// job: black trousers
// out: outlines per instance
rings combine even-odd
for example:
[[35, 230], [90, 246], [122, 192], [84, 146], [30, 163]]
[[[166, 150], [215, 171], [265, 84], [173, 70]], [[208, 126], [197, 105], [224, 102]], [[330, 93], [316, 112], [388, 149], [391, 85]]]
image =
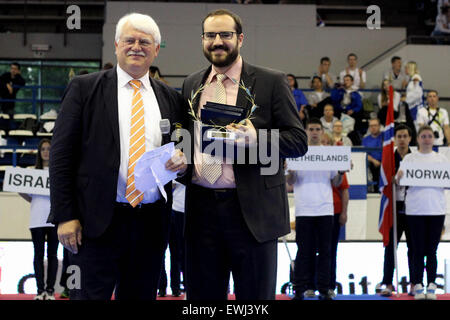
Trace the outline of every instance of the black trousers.
[[341, 226], [339, 222], [340, 214], [334, 214], [333, 219], [332, 237], [331, 246], [331, 255], [330, 266], [331, 270], [330, 275], [330, 284], [329, 289], [334, 290], [335, 290], [336, 286], [336, 279], [337, 257], [337, 250], [339, 239], [339, 237]]
[[[30, 229], [34, 248], [34, 268], [38, 295], [44, 291], [51, 293], [53, 293], [55, 284], [58, 266], [57, 252], [58, 244], [57, 229], [54, 227], [39, 227]], [[45, 243], [47, 240], [47, 278], [46, 285], [44, 288], [44, 259]]]
[[69, 267], [70, 263], [69, 257], [70, 255], [70, 251], [68, 251], [65, 247], [63, 250], [63, 260], [61, 273], [60, 282], [59, 281], [60, 286], [64, 288], [64, 289], [68, 289], [67, 282], [69, 274], [67, 272], [67, 268]]
[[115, 289], [115, 299], [122, 300], [155, 300], [157, 291], [164, 251], [167, 245], [170, 211], [161, 200], [153, 204], [144, 205], [140, 208], [125, 207], [121, 205], [116, 205], [113, 218], [105, 233], [96, 239], [84, 238], [77, 254], [71, 254], [70, 261], [72, 265], [76, 265], [80, 268], [81, 282], [81, 288], [70, 289], [70, 299], [77, 300], [110, 300]]
[[436, 253], [440, 239], [445, 218], [445, 215], [429, 216], [423, 216], [407, 215], [407, 222], [411, 237], [412, 256], [411, 275], [411, 283], [416, 284], [423, 284], [423, 276], [425, 265], [424, 259], [426, 258], [427, 283], [434, 283], [436, 278], [437, 266], [437, 260]]
[[[389, 238], [390, 240], [388, 244], [385, 248], [384, 256], [384, 260], [383, 277], [382, 283], [388, 285], [392, 285], [394, 270], [395, 266], [394, 259], [394, 241], [393, 228], [391, 228]], [[407, 223], [406, 219], [406, 215], [403, 213], [397, 213], [397, 244], [398, 244], [404, 232], [405, 233], [407, 244], [408, 250], [407, 257], [408, 255], [409, 276], [410, 282], [411, 280], [412, 252], [410, 240], [410, 234]], [[399, 207], [400, 206], [404, 206], [404, 202], [397, 202], [397, 212]]]
[[[301, 217], [296, 217], [296, 241], [298, 248], [294, 268], [294, 289], [297, 294], [301, 294], [309, 288], [315, 281], [315, 270], [316, 260], [318, 259], [316, 271], [317, 281], [317, 288], [319, 292], [324, 294], [328, 291], [330, 284], [331, 256], [331, 244], [333, 221], [333, 216]], [[316, 259], [317, 252], [320, 255]]]
[[[184, 273], [185, 268], [184, 266], [185, 256], [184, 252], [185, 248], [183, 233], [184, 227], [184, 213], [182, 212], [172, 210], [172, 213], [170, 223], [169, 239], [170, 261], [170, 284], [172, 291], [176, 290], [180, 290], [181, 278], [181, 273]], [[167, 286], [167, 276], [165, 268], [164, 261], [163, 262], [159, 287], [159, 290], [166, 290]]]
[[245, 223], [241, 210], [236, 190], [224, 192], [212, 190], [193, 185], [191, 193], [192, 208], [187, 212], [189, 223], [187, 227], [191, 228], [186, 237], [186, 272], [187, 300], [226, 300], [229, 281], [231, 272], [233, 277], [236, 300], [274, 300], [276, 287], [277, 255], [277, 239], [262, 243], [257, 242]]

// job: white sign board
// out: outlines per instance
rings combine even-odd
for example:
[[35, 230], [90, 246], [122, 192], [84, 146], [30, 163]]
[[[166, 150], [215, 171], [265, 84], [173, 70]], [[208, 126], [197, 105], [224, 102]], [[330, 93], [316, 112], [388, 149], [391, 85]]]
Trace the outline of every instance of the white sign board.
[[401, 162], [401, 168], [403, 172], [403, 176], [400, 180], [400, 185], [407, 186], [441, 187], [450, 188], [450, 163], [423, 163], [405, 162]]
[[3, 187], [3, 191], [7, 191], [14, 192], [30, 194], [50, 195], [49, 171], [40, 169], [25, 169], [16, 167], [6, 168], [4, 179]]
[[303, 157], [297, 158], [287, 158], [287, 165], [289, 170], [293, 170], [312, 171], [310, 170], [325, 171], [338, 170], [345, 171], [350, 170], [351, 164], [351, 147], [345, 146], [310, 146], [307, 153]]

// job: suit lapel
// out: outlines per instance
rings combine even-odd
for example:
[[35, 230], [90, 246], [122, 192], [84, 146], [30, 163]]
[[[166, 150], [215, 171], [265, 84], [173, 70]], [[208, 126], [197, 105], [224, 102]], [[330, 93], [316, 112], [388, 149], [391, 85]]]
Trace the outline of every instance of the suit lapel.
[[[189, 92], [189, 99], [191, 99], [191, 95], [195, 94], [195, 93], [201, 85], [205, 83], [207, 78], [211, 71], [212, 67], [210, 66], [209, 68], [205, 70], [205, 72], [200, 74], [200, 76], [196, 79], [194, 81], [191, 92]], [[199, 93], [196, 98], [193, 105], [194, 112], [197, 114], [198, 112], [199, 105], [201, 93]]]
[[[161, 115], [161, 119], [171, 119], [170, 106], [170, 104], [168, 100], [168, 96], [163, 93], [161, 85], [155, 80], [154, 79], [150, 77], [150, 83], [154, 91], [157, 101]], [[161, 145], [165, 144], [170, 142], [170, 139], [168, 135], [162, 135], [162, 138]], [[171, 120], [171, 127], [173, 125]]]
[[[254, 72], [253, 68], [249, 65], [247, 63], [243, 62], [241, 74], [240, 81], [244, 83], [245, 87], [249, 89], [252, 95], [254, 95], [254, 90], [256, 78], [254, 76]], [[239, 87], [238, 94], [236, 104], [237, 106], [246, 107], [251, 107], [250, 101], [248, 101], [246, 91], [240, 88]]]
[[108, 116], [111, 125], [114, 141], [120, 153], [119, 123], [118, 120], [118, 110], [117, 75], [116, 68], [113, 68], [105, 73], [106, 81], [103, 81], [102, 90], [103, 100], [105, 105], [106, 113]]

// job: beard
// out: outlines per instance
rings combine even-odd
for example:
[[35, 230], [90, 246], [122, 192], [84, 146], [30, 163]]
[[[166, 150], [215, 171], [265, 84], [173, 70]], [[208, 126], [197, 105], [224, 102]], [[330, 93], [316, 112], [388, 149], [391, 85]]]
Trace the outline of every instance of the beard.
[[[237, 58], [239, 54], [238, 44], [236, 42], [236, 46], [232, 49], [226, 46], [212, 46], [208, 48], [203, 48], [203, 52], [208, 61], [216, 67], [220, 68], [230, 66]], [[225, 51], [225, 54], [219, 57], [215, 56], [213, 56], [213, 51], [216, 49], [221, 49]]]

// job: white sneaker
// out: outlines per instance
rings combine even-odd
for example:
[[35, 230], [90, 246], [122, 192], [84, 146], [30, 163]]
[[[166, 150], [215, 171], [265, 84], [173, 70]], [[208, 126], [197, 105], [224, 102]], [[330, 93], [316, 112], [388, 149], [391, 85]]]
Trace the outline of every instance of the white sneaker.
[[435, 292], [437, 288], [436, 284], [432, 283], [429, 283], [427, 287], [426, 298], [428, 300], [437, 300], [437, 296], [436, 296]]
[[45, 300], [46, 294], [46, 293], [44, 290], [42, 293], [38, 294], [34, 297], [34, 300]]
[[417, 300], [425, 300], [426, 298], [426, 296], [424, 292], [424, 288], [423, 288], [422, 284], [416, 284], [414, 287], [414, 293], [415, 291], [414, 299]]
[[52, 293], [46, 292], [46, 300], [55, 300], [55, 298], [54, 293]]
[[393, 289], [393, 285], [384, 285], [381, 290], [380, 295], [384, 297], [388, 297], [392, 296], [392, 292], [394, 288]]
[[330, 289], [328, 291], [328, 295], [333, 299], [337, 298], [336, 297], [336, 294], [334, 290]]
[[313, 298], [317, 295], [315, 295], [315, 290], [309, 289], [310, 290], [306, 290], [304, 293], [304, 297], [309, 298]]

